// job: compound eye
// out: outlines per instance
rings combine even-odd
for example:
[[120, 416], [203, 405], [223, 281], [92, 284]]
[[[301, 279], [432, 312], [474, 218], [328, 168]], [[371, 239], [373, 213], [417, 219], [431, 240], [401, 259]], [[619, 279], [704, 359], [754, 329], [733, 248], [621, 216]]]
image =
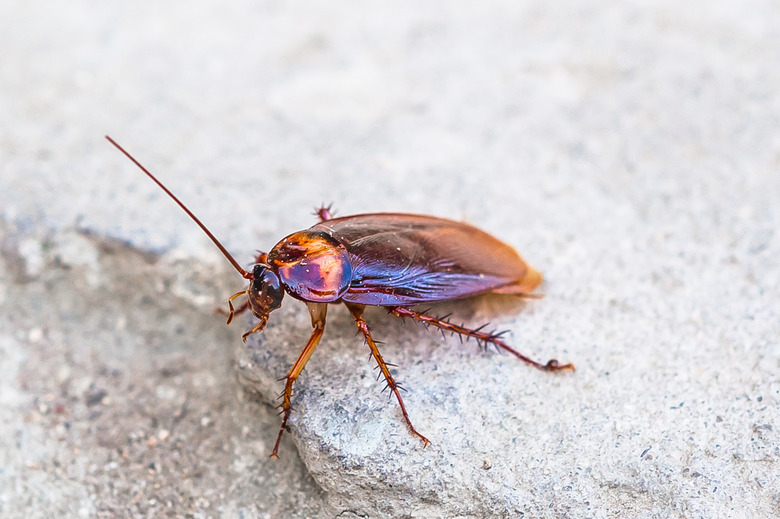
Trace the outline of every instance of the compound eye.
[[263, 289], [261, 293], [261, 296], [265, 297], [269, 309], [276, 309], [281, 306], [284, 293], [280, 280], [276, 274], [269, 270], [268, 269], [263, 277]]
[[284, 293], [279, 277], [273, 271], [262, 265], [256, 265], [253, 272], [252, 291], [252, 298], [266, 310], [268, 311], [276, 309], [280, 307], [283, 299]]

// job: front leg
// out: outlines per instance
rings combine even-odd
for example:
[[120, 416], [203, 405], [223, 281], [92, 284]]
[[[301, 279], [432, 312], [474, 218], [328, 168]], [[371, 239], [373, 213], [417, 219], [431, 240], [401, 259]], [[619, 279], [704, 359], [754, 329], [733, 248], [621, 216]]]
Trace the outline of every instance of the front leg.
[[271, 457], [278, 458], [278, 451], [283, 434], [286, 429], [288, 420], [292, 411], [291, 402], [292, 389], [293, 384], [300, 374], [316, 348], [321, 338], [324, 331], [327, 308], [327, 304], [323, 303], [307, 303], [314, 329], [308, 341], [285, 378], [286, 382], [282, 402], [283, 417], [277, 439], [272, 452]]
[[[243, 295], [249, 295], [249, 290], [247, 289], [231, 296], [227, 301], [229, 309], [227, 312], [222, 309], [217, 309], [217, 313], [227, 317], [226, 325], [230, 325], [235, 316], [237, 316], [249, 309], [249, 300], [244, 301], [238, 308], [234, 308], [232, 302], [235, 299]], [[267, 253], [259, 251], [255, 261], [256, 264], [266, 264], [267, 258]]]
[[360, 305], [344, 303], [350, 311], [360, 332], [364, 335], [366, 342], [370, 349], [372, 355], [376, 361], [387, 383], [387, 387], [394, 393], [396, 397], [407, 425], [411, 433], [421, 439], [426, 447], [431, 442], [416, 430], [411, 422], [407, 412], [397, 384], [384, 361], [377, 345], [372, 337], [366, 321], [362, 316], [364, 309], [364, 305]]

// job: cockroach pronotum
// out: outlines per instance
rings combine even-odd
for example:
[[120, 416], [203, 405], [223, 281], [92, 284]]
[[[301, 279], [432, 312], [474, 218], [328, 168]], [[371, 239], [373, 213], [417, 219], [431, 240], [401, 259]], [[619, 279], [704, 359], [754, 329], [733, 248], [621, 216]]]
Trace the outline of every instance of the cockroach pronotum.
[[[329, 207], [322, 207], [316, 213], [320, 221], [309, 229], [291, 234], [274, 245], [269, 252], [259, 254], [251, 271], [245, 270], [197, 217], [148, 170], [111, 138], [105, 137], [169, 195], [206, 234], [241, 276], [250, 282], [248, 288], [229, 297], [227, 324], [237, 315], [248, 309], [260, 321], [241, 337], [245, 342], [251, 334], [263, 331], [271, 311], [280, 307], [285, 293], [307, 304], [314, 330], [286, 377], [282, 401], [282, 422], [271, 456], [276, 457], [291, 411], [292, 386], [320, 341], [324, 331], [328, 304], [342, 303], [347, 307], [397, 401], [410, 432], [427, 446], [430, 442], [411, 423], [397, 384], [382, 356], [363, 316], [365, 306], [380, 306], [396, 317], [406, 318], [488, 344], [510, 353], [531, 366], [547, 372], [574, 370], [573, 364], [560, 364], [554, 358], [543, 365], [518, 352], [501, 339], [502, 334], [467, 328], [413, 309], [417, 305], [460, 299], [490, 293], [533, 298], [532, 291], [541, 283], [542, 275], [523, 260], [514, 249], [488, 234], [468, 224], [431, 216], [395, 213], [373, 213], [334, 218]], [[233, 300], [243, 296], [247, 298], [237, 309], [233, 305]]]

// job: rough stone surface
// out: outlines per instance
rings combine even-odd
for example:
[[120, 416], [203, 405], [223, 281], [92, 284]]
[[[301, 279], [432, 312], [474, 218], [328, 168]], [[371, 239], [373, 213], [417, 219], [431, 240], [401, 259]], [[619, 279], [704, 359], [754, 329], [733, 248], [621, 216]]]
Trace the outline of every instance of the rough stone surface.
[[[777, 517], [780, 513], [780, 208], [780, 46], [780, 9], [775, 2], [594, 2], [267, 2], [113, 3], [79, 0], [58, 6], [48, 2], [0, 3], [0, 114], [0, 517], [484, 517]], [[509, 357], [399, 322], [377, 309], [366, 314], [386, 357], [405, 386], [410, 417], [433, 444], [426, 449], [407, 432], [396, 402], [381, 391], [366, 349], [344, 308], [331, 308], [324, 340], [296, 385], [293, 419], [278, 460], [268, 459], [279, 424], [274, 408], [284, 375], [310, 334], [308, 313], [289, 298], [264, 333], [244, 346], [239, 337], [249, 319], [225, 329], [214, 310], [242, 282], [192, 223], [102, 137], [108, 132], [167, 182], [242, 261], [313, 222], [312, 207], [332, 200], [342, 214], [381, 210], [421, 212], [470, 221], [510, 243], [545, 274], [544, 299], [521, 304], [498, 296], [433, 309], [470, 324], [509, 329], [513, 346], [542, 361], [552, 357], [577, 364], [577, 372], [555, 376], [537, 372]]]

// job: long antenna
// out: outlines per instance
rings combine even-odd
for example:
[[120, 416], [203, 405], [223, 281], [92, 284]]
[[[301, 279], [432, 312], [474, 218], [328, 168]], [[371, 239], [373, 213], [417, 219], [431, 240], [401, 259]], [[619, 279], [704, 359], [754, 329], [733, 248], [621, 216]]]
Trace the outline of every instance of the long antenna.
[[106, 135], [106, 139], [125, 155], [149, 177], [167, 194], [176, 202], [205, 233], [212, 241], [229, 261], [236, 270], [246, 279], [253, 279], [252, 274], [243, 269], [239, 264], [220, 242], [198, 218], [160, 181], [148, 170], [142, 165], [129, 153], [110, 137]]

